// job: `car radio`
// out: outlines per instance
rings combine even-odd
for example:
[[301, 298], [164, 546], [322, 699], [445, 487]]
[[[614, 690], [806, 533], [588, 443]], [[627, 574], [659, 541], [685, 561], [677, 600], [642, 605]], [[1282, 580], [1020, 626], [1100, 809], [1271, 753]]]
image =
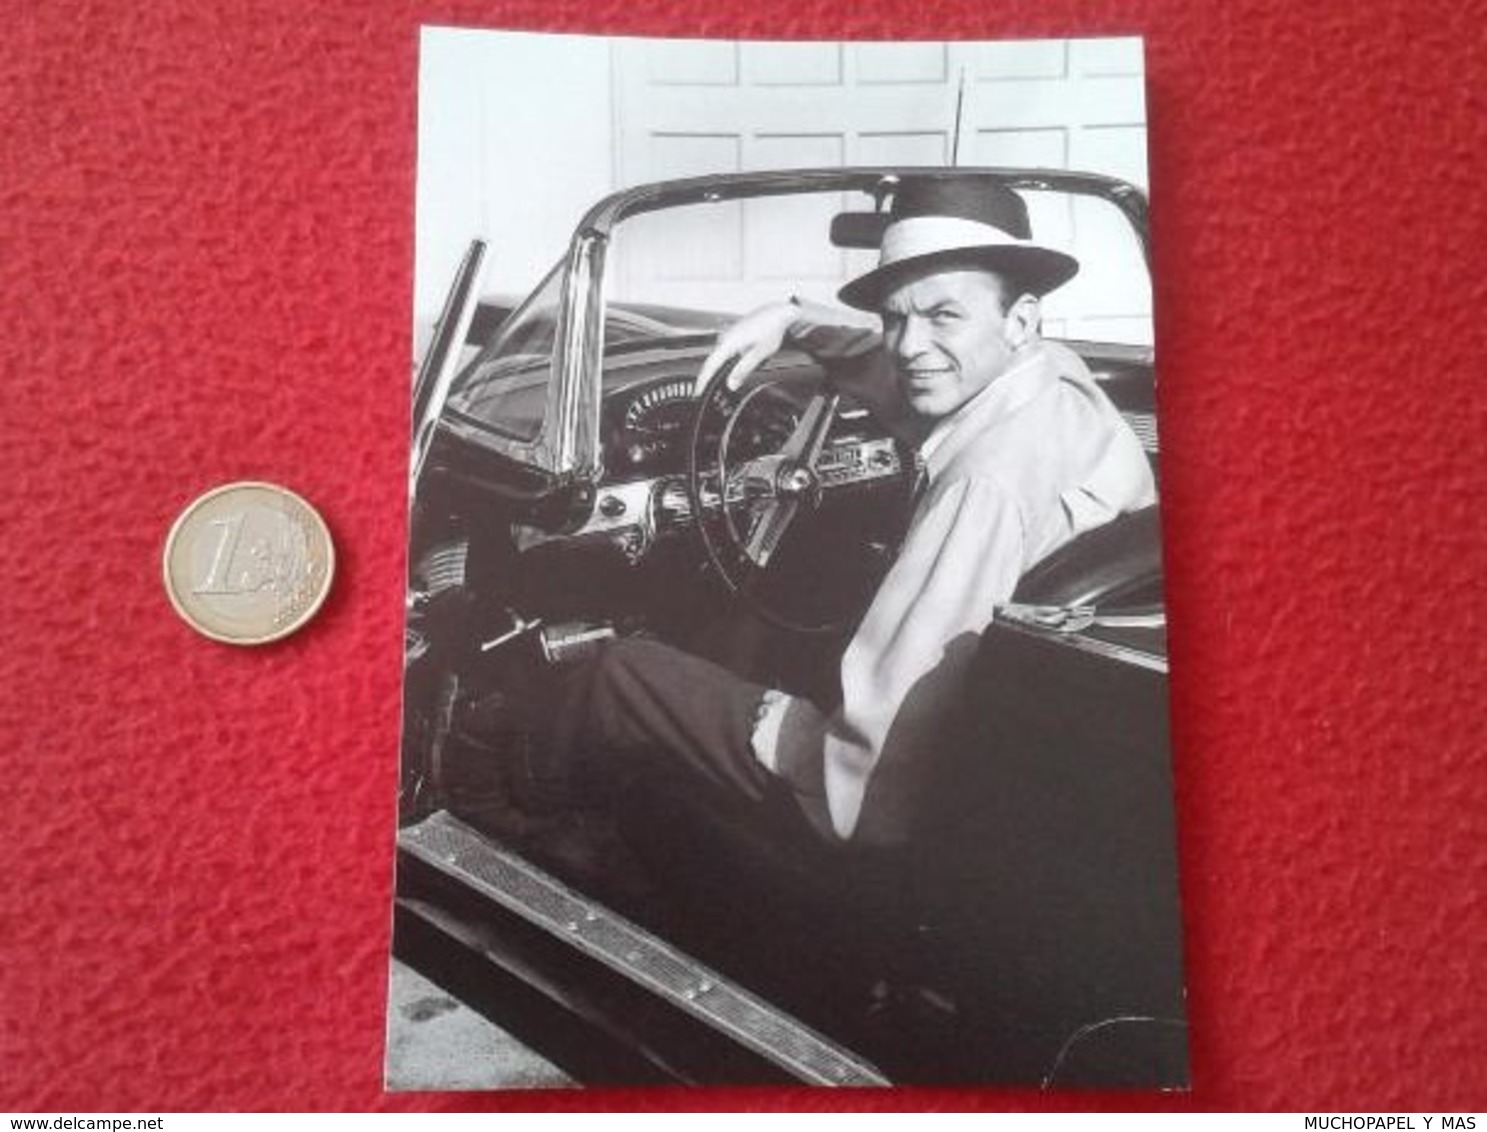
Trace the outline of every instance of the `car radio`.
[[900, 470], [900, 457], [891, 438], [876, 438], [854, 441], [825, 448], [815, 466], [815, 472], [822, 486], [827, 488], [851, 485], [897, 475]]

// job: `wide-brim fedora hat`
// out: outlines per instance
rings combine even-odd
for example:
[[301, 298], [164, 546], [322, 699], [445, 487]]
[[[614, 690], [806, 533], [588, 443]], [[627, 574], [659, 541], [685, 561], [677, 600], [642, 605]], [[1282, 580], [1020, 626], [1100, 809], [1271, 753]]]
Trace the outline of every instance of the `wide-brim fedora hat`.
[[895, 194], [881, 241], [878, 267], [846, 284], [837, 294], [841, 301], [860, 310], [877, 311], [888, 294], [912, 279], [943, 271], [974, 269], [989, 270], [1005, 277], [1018, 292], [1043, 296], [1071, 279], [1079, 269], [1078, 261], [1066, 253], [1033, 242], [1026, 202], [1015, 190], [985, 178], [922, 178], [905, 181]]

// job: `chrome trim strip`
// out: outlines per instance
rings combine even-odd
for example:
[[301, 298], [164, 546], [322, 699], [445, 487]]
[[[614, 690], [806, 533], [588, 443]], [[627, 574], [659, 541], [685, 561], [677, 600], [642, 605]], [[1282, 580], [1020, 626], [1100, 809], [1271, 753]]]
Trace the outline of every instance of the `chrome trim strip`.
[[[593, 366], [600, 365], [603, 313], [602, 275], [607, 236], [582, 229], [573, 238], [566, 258], [552, 364], [547, 381], [543, 422], [536, 438], [522, 441], [483, 426], [463, 430], [465, 436], [513, 460], [556, 474], [573, 472], [591, 478], [600, 467], [599, 425], [601, 381], [584, 382], [585, 359], [591, 355]], [[602, 284], [599, 288], [590, 288], [597, 272]], [[445, 427], [461, 431], [446, 421]]]
[[1144, 606], [1109, 612], [1088, 604], [1056, 605], [1010, 602], [998, 607], [998, 613], [1003, 617], [1028, 625], [1061, 633], [1079, 632], [1092, 626], [1115, 628], [1164, 628], [1166, 623], [1164, 607], [1160, 605]]
[[543, 466], [558, 473], [573, 472], [585, 477], [598, 473], [601, 461], [599, 427], [602, 379], [585, 380], [586, 374], [600, 370], [604, 303], [604, 264], [608, 237], [590, 230], [582, 230], [574, 237], [564, 281], [561, 320], [554, 368], [556, 387], [549, 390], [548, 415], [544, 430], [551, 463]]
[[1166, 659], [1146, 652], [1080, 634], [1058, 637], [1059, 643], [1087, 652], [1163, 674], [1168, 674], [1168, 663]]
[[1088, 636], [1084, 630], [1101, 627], [1165, 628], [1165, 610], [1143, 610], [1126, 613], [1099, 614], [1091, 607], [1067, 607], [1008, 604], [998, 608], [994, 622], [1011, 630], [1030, 635], [1058, 644], [1164, 674], [1169, 672], [1167, 657], [1158, 654]]
[[440, 811], [398, 833], [398, 848], [468, 887], [665, 1000], [673, 1008], [694, 1017], [807, 1083], [836, 1086], [890, 1085], [878, 1069], [646, 931], [565, 885], [516, 855], [497, 846], [445, 811]]

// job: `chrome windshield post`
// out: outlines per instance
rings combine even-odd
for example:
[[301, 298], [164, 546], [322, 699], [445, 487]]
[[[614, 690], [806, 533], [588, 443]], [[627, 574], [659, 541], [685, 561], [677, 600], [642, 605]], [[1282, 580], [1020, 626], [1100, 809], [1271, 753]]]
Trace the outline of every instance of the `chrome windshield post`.
[[548, 405], [546, 433], [552, 471], [587, 476], [596, 473], [600, 467], [599, 424], [602, 378], [603, 288], [607, 235], [587, 228], [576, 235], [569, 253], [554, 371], [557, 381]]

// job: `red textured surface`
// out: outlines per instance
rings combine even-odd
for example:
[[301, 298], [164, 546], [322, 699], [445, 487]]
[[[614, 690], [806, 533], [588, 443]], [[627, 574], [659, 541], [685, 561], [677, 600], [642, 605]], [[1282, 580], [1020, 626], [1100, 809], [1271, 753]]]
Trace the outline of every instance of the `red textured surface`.
[[[5, 298], [1, 587], [8, 643], [0, 654], [0, 1109], [615, 1107], [1093, 1107], [1370, 1109], [1487, 1107], [1484, 775], [1484, 351], [1487, 4], [1451, 2], [1301, 5], [1272, 0], [1003, 0], [837, 6], [793, 0], [515, 0], [502, 4], [308, 0], [76, 0], [12, 6], [0, 55], [0, 282]], [[544, 29], [786, 37], [1146, 34], [1148, 58], [1179, 787], [1195, 1087], [1185, 1098], [944, 1090], [833, 1095], [798, 1090], [385, 1098], [380, 1083], [398, 707], [417, 24], [422, 21]], [[158, 549], [171, 518], [200, 489], [238, 476], [282, 480], [318, 503], [337, 535], [343, 568], [331, 603], [311, 631], [259, 653], [197, 639], [172, 614], [158, 585]]]

